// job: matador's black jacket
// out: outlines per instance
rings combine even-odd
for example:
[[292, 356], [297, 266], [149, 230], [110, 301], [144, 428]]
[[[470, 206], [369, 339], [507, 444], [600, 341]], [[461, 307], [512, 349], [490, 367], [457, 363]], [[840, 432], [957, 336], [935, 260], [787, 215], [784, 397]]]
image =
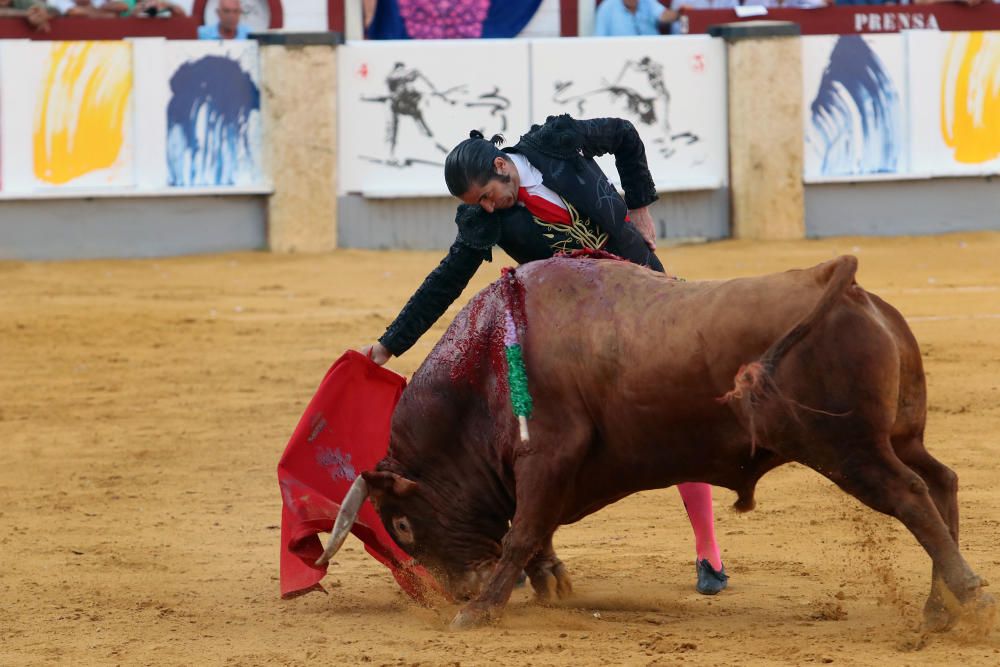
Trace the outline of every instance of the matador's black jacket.
[[[638, 264], [663, 272], [663, 266], [637, 230], [626, 218], [628, 210], [644, 207], [657, 199], [654, 184], [648, 168], [643, 144], [633, 125], [627, 120], [612, 118], [579, 120], [563, 115], [549, 118], [544, 125], [534, 125], [515, 146], [503, 150], [509, 153], [520, 153], [543, 175], [543, 184], [561, 196], [570, 211], [573, 225], [553, 225], [537, 220], [525, 207], [518, 205], [489, 214], [478, 206], [460, 205], [456, 217], [458, 234], [447, 255], [423, 283], [379, 340], [389, 351], [398, 356], [410, 348], [433, 324], [462, 292], [482, 262], [492, 260], [492, 246], [498, 245], [519, 263], [548, 258], [557, 253], [584, 248], [600, 248]], [[608, 153], [614, 154], [625, 196], [623, 200], [593, 158]]]

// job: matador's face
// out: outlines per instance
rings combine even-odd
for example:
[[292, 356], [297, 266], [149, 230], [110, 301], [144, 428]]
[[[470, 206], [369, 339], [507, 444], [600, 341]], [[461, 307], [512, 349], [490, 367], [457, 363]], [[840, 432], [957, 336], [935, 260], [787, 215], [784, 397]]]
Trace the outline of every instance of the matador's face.
[[482, 185], [473, 184], [460, 198], [464, 203], [481, 206], [488, 214], [496, 210], [512, 208], [518, 202], [517, 195], [520, 184], [519, 174], [513, 163], [499, 156], [494, 159], [494, 168], [496, 175]]

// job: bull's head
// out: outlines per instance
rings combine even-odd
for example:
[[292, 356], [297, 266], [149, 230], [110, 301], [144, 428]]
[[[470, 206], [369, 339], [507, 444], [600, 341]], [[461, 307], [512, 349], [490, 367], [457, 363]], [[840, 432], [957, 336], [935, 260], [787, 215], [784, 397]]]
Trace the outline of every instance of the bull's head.
[[406, 553], [412, 556], [436, 578], [455, 599], [464, 600], [477, 595], [500, 555], [500, 541], [506, 529], [506, 522], [486, 522], [463, 519], [468, 513], [456, 510], [454, 501], [446, 501], [427, 486], [388, 471], [366, 471], [356, 479], [343, 501], [325, 550], [315, 564], [324, 565], [332, 558], [346, 539], [366, 498], [371, 500], [389, 534]]

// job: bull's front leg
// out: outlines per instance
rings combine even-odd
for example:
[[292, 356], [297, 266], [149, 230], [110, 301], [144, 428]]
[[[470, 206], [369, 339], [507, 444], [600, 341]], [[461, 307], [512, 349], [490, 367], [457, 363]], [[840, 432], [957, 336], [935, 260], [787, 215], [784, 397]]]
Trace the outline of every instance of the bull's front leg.
[[508, 601], [519, 576], [533, 556], [544, 546], [545, 539], [556, 529], [556, 521], [552, 516], [551, 509], [543, 504], [523, 503], [519, 499], [517, 509], [511, 527], [503, 541], [501, 557], [479, 596], [464, 606], [451, 623], [452, 629], [464, 629], [485, 624], [497, 619]]
[[502, 541], [501, 557], [478, 597], [464, 606], [451, 623], [452, 629], [463, 629], [478, 626], [497, 619], [509, 599], [518, 577], [532, 559], [548, 546], [551, 550], [551, 537], [562, 519], [566, 490], [580, 463], [580, 451], [565, 444], [571, 441], [564, 429], [560, 436], [559, 460], [544, 456], [542, 452], [551, 453], [555, 450], [540, 443], [544, 438], [532, 431], [531, 450], [519, 454], [515, 464], [516, 508], [510, 529]]

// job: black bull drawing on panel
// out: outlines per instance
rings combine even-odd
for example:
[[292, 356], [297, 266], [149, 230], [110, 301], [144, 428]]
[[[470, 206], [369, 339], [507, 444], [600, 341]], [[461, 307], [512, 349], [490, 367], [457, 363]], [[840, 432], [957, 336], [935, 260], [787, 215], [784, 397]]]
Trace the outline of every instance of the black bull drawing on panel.
[[498, 617], [523, 569], [540, 599], [570, 594], [570, 580], [551, 543], [555, 530], [637, 491], [697, 480], [735, 490], [737, 510], [751, 510], [756, 482], [773, 468], [793, 460], [811, 468], [863, 503], [902, 522], [932, 558], [932, 587], [924, 611], [927, 627], [945, 630], [963, 613], [989, 627], [996, 605], [958, 549], [957, 475], [925, 450], [926, 386], [918, 344], [899, 311], [854, 282], [857, 259], [844, 256], [809, 269], [727, 281], [683, 282], [622, 261], [554, 258], [517, 268], [526, 319], [522, 350], [535, 406], [528, 442], [521, 441], [506, 387], [503, 334], [506, 300], [497, 282], [483, 290], [466, 306], [412, 378], [393, 416], [389, 452], [374, 470], [362, 472], [346, 498], [321, 562], [328, 560], [343, 541], [364, 498], [370, 498], [395, 542], [431, 571], [456, 598], [467, 600], [452, 625], [465, 628]]

